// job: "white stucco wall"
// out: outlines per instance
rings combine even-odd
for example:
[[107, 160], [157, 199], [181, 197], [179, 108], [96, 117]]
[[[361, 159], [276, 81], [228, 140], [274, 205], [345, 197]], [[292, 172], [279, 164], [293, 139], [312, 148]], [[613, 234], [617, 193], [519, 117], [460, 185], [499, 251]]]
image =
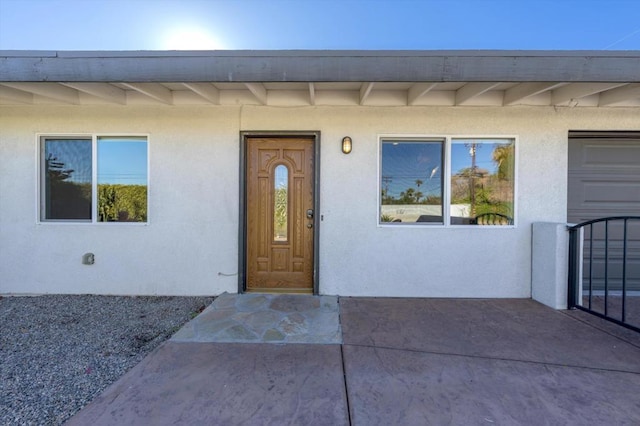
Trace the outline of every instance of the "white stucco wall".
[[[480, 297], [531, 297], [531, 223], [566, 221], [566, 194], [567, 134], [569, 130], [640, 130], [638, 109], [617, 108], [489, 107], [244, 107], [57, 106], [0, 107], [0, 293], [199, 294], [216, 294], [237, 291], [237, 277], [224, 275], [238, 272], [239, 131], [316, 130], [321, 131], [320, 243], [320, 293], [366, 296]], [[377, 223], [379, 134], [404, 134], [517, 136], [517, 224], [516, 228], [381, 227]], [[37, 224], [36, 141], [37, 133], [138, 133], [149, 134], [149, 221], [148, 225], [88, 224]], [[350, 155], [340, 153], [340, 141], [345, 134], [351, 136], [355, 147]], [[95, 265], [81, 265], [81, 256], [88, 251], [96, 254]]]
[[[213, 109], [123, 108], [57, 108], [2, 108], [1, 115], [0, 169], [2, 178], [0, 185], [1, 206], [0, 211], [0, 293], [86, 293], [119, 294], [212, 294], [237, 290], [237, 278], [218, 276], [218, 272], [234, 274], [237, 270], [238, 172], [239, 157], [238, 108]], [[36, 133], [149, 133], [149, 221], [147, 225], [37, 223], [36, 164]], [[95, 253], [95, 264], [90, 266], [80, 264], [85, 252]]]

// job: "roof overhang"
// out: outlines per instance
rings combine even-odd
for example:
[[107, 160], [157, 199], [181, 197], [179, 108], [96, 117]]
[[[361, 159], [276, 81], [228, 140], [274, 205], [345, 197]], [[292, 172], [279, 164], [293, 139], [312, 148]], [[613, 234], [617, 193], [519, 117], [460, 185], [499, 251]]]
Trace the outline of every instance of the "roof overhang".
[[293, 50], [285, 51], [0, 51], [0, 103], [32, 104], [53, 101], [71, 104], [102, 102], [121, 104], [147, 102], [176, 105], [193, 101], [223, 105], [229, 94], [238, 103], [310, 105], [513, 105], [517, 104], [587, 106], [640, 106], [640, 51], [338, 51]]

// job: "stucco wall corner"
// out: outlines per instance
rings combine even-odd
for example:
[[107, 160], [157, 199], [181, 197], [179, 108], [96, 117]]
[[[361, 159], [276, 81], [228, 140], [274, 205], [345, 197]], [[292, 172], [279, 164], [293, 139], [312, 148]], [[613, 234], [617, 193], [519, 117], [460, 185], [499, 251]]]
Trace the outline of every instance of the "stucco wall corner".
[[568, 245], [568, 233], [566, 223], [534, 222], [532, 226], [532, 298], [537, 301], [555, 309], [567, 309]]

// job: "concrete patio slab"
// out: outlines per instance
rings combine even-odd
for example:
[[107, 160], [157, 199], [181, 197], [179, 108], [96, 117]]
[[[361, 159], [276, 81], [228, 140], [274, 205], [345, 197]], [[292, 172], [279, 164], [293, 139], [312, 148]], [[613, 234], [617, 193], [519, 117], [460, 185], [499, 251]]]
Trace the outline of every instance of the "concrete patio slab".
[[467, 299], [402, 299], [340, 298], [341, 320], [344, 344], [423, 351], [424, 352], [461, 355], [616, 370], [640, 373], [640, 348], [607, 333], [600, 333], [588, 324], [577, 321], [558, 311], [553, 310], [532, 300], [512, 299], [473, 300]]
[[[531, 300], [396, 299], [382, 298], [322, 298], [315, 296], [223, 295], [208, 309], [71, 419], [70, 425], [210, 424], [399, 425], [557, 425], [585, 425], [640, 424], [640, 335], [581, 312], [556, 311]], [[342, 344], [330, 344], [309, 332], [317, 329], [321, 337], [342, 331]], [[236, 343], [220, 343], [228, 338], [234, 338]]]
[[620, 425], [640, 424], [640, 376], [635, 374], [493, 359], [433, 354], [401, 350], [351, 346], [344, 346], [344, 358], [351, 411], [352, 424], [357, 425]]
[[285, 345], [189, 343], [168, 342], [130, 371], [69, 421], [68, 425], [96, 426], [111, 425], [240, 425], [286, 424], [305, 425], [347, 425], [348, 421], [340, 345]]

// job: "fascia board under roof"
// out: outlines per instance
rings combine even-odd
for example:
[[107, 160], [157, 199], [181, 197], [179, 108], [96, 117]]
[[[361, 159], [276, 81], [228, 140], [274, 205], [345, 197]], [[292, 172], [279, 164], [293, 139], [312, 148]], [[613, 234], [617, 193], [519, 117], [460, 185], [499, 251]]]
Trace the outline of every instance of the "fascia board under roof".
[[505, 51], [497, 50], [423, 51], [353, 50], [343, 51], [321, 50], [283, 50], [265, 51], [246, 50], [242, 51], [0, 51], [0, 81], [9, 82], [233, 82], [509, 82], [640, 82], [640, 51]]

